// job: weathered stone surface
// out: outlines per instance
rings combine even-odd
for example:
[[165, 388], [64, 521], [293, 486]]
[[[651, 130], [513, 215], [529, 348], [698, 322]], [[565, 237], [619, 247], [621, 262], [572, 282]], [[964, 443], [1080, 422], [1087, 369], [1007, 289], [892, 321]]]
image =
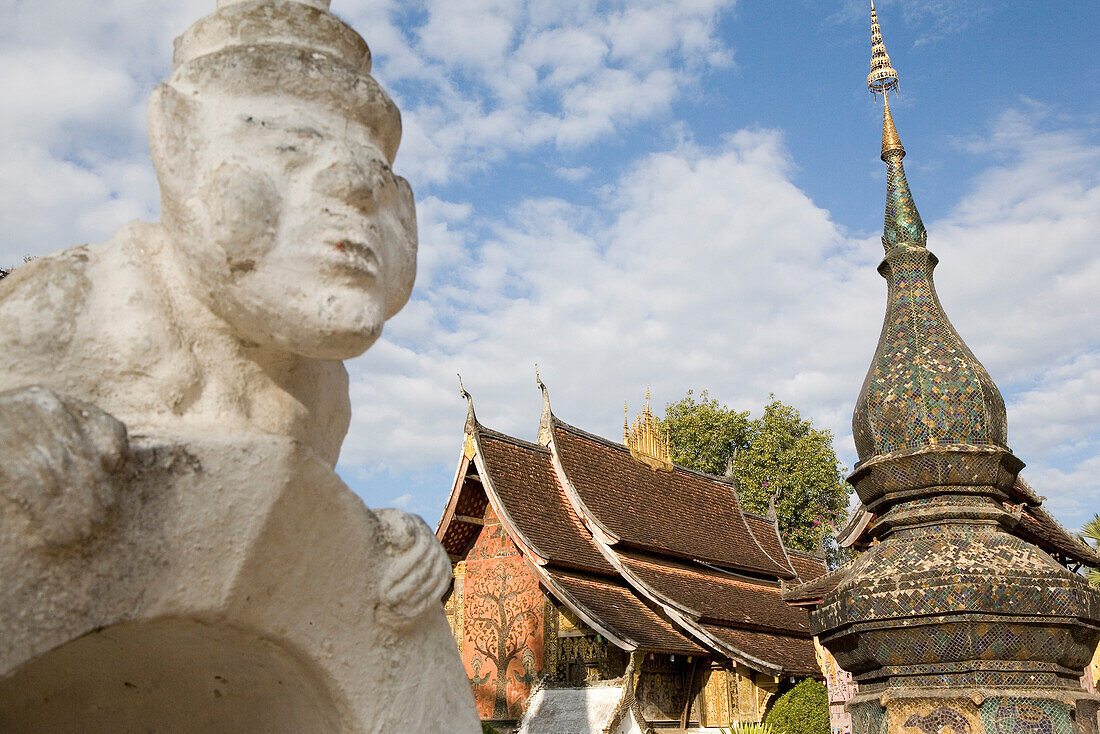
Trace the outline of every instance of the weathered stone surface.
[[322, 732], [409, 730], [430, 732], [443, 725], [473, 732], [471, 700], [447, 625], [437, 609], [436, 587], [413, 584], [422, 592], [394, 597], [393, 591], [418, 576], [418, 567], [400, 561], [410, 545], [429, 541], [419, 519], [368, 510], [309, 448], [290, 439], [247, 437], [238, 441], [189, 435], [174, 440], [135, 438], [125, 481], [106, 520], [77, 547], [28, 544], [24, 533], [0, 533], [6, 583], [0, 587], [0, 656], [7, 676], [0, 683], [0, 730], [7, 732], [81, 731]]
[[22, 266], [0, 286], [0, 580], [0, 730], [7, 732], [288, 732], [479, 731], [467, 682], [439, 603], [450, 577], [447, 556], [422, 520], [396, 510], [369, 511], [333, 472], [350, 416], [346, 373], [340, 361], [364, 352], [407, 299], [415, 276], [416, 233], [412, 191], [390, 168], [400, 136], [400, 114], [369, 73], [369, 51], [356, 33], [328, 13], [326, 0], [223, 0], [177, 42], [175, 70], [150, 100], [150, 143], [162, 195], [162, 223], [126, 225], [107, 243], [78, 247]]

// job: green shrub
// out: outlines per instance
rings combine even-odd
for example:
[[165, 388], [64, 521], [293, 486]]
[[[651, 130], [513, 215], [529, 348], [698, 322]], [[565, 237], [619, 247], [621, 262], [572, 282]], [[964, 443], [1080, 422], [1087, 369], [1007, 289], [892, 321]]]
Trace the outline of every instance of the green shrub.
[[482, 734], [498, 734], [500, 733], [487, 722], [482, 722]]
[[778, 734], [829, 734], [830, 730], [828, 695], [826, 687], [821, 683], [812, 679], [804, 679], [776, 700], [764, 721]]

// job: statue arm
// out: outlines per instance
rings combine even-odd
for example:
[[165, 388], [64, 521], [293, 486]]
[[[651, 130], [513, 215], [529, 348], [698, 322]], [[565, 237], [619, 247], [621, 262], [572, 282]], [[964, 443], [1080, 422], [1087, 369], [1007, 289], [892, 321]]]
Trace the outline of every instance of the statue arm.
[[420, 517], [395, 509], [380, 509], [373, 511], [381, 526], [381, 540], [386, 560], [386, 567], [382, 573], [380, 590], [382, 606], [389, 612], [388, 616], [401, 624], [408, 624], [420, 618], [440, 603], [452, 577], [449, 558], [431, 530]]
[[125, 426], [113, 417], [92, 405], [76, 399], [59, 395], [43, 387], [33, 386], [0, 393], [0, 478], [0, 501], [9, 506], [0, 514], [2, 527], [20, 520], [28, 524], [28, 537], [48, 546], [67, 546], [76, 544], [88, 537], [114, 506], [129, 455], [129, 443]]

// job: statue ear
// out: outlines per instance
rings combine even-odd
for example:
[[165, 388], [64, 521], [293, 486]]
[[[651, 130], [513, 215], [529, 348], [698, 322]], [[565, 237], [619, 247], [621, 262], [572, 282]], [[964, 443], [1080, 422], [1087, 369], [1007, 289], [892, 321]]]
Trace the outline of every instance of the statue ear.
[[162, 192], [179, 192], [181, 183], [191, 180], [197, 152], [193, 133], [196, 123], [197, 104], [167, 82], [159, 84], [154, 90], [147, 107], [150, 151]]

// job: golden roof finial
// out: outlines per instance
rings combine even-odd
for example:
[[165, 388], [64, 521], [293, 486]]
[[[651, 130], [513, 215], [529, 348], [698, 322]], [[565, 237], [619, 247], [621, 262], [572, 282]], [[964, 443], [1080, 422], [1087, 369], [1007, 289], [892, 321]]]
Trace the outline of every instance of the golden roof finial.
[[645, 463], [655, 470], [672, 470], [673, 466], [670, 455], [670, 443], [666, 432], [661, 428], [658, 420], [652, 413], [650, 407], [650, 390], [647, 385], [645, 406], [631, 427], [627, 419], [628, 407], [624, 402], [624, 444], [630, 451], [633, 457]]
[[887, 101], [884, 105], [884, 114], [882, 139], [881, 158], [885, 163], [890, 155], [896, 152], [903, 158], [905, 154], [905, 150], [901, 142]]
[[869, 90], [876, 96], [881, 93], [885, 98], [887, 91], [898, 89], [899, 83], [898, 74], [891, 64], [890, 58], [886, 51], [881, 33], [873, 0], [871, 0], [871, 32], [872, 54], [867, 82]]
[[887, 196], [884, 226], [883, 245], [887, 251], [902, 243], [925, 247], [926, 233], [906, 179], [902, 163], [906, 152], [900, 140], [889, 105], [887, 92], [898, 89], [898, 76], [885, 49], [873, 1], [871, 5], [871, 40], [872, 44], [871, 71], [867, 78], [868, 88], [876, 98], [878, 94], [883, 94], [884, 104], [881, 158], [887, 165]]

